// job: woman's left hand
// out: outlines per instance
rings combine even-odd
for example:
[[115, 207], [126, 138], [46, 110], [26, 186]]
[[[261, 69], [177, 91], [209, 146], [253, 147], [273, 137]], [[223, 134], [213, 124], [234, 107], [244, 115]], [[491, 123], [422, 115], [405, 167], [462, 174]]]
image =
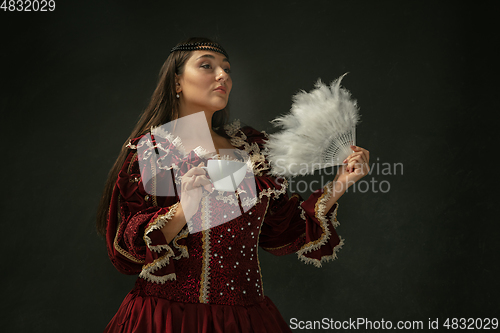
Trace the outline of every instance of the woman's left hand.
[[345, 187], [343, 188], [346, 189], [362, 178], [368, 174], [370, 169], [369, 164], [369, 151], [363, 148], [351, 145], [351, 149], [355, 151], [342, 162], [347, 163], [338, 169], [337, 175], [335, 180], [342, 183]]

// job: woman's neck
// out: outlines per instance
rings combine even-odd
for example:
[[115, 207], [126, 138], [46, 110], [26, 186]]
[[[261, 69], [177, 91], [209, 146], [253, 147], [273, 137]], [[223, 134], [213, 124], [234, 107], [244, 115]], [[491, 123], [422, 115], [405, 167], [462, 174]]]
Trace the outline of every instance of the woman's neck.
[[181, 109], [179, 113], [180, 117], [176, 119], [173, 128], [173, 134], [181, 139], [186, 149], [190, 150], [198, 146], [201, 146], [209, 151], [215, 151], [217, 147], [221, 145], [220, 143], [222, 137], [212, 129], [212, 121], [213, 113], [211, 112], [196, 110], [189, 111], [185, 109]]
[[[206, 123], [210, 131], [212, 138], [221, 136], [214, 131], [213, 132], [212, 125], [212, 120], [214, 112], [202, 111], [197, 109], [189, 110], [185, 108], [181, 108], [179, 114], [179, 118], [195, 114], [200, 112], [204, 112]], [[181, 126], [178, 132], [176, 129], [176, 134], [180, 136], [185, 135], [192, 135], [194, 129], [199, 129], [203, 127], [203, 124], [186, 124], [190, 126]], [[197, 120], [200, 118], [196, 118]], [[193, 125], [195, 125], [193, 129]]]

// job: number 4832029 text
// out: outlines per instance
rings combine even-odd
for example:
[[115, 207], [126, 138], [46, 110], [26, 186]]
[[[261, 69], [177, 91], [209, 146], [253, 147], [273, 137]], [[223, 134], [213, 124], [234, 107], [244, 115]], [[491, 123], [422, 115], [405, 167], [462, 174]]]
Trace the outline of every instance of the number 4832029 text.
[[17, 12], [41, 12], [54, 11], [56, 6], [55, 0], [45, 1], [47, 0], [5, 0], [1, 3], [0, 9], [4, 11]]

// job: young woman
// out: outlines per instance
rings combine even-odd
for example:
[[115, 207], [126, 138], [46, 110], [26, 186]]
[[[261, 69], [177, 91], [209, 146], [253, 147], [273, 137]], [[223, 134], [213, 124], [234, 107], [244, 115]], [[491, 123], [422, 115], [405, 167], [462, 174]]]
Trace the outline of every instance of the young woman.
[[[291, 332], [272, 301], [264, 293], [257, 253], [258, 246], [278, 256], [295, 252], [301, 260], [319, 267], [322, 262], [334, 259], [343, 242], [335, 230], [337, 201], [347, 188], [368, 173], [369, 152], [353, 145], [354, 153], [348, 157], [333, 181], [304, 200], [297, 194], [287, 195], [287, 181], [270, 176], [264, 152], [266, 134], [249, 127], [240, 127], [238, 122], [226, 123], [228, 116], [226, 108], [232, 85], [229, 57], [220, 45], [204, 38], [192, 38], [174, 47], [161, 70], [158, 84], [149, 104], [123, 148], [109, 175], [98, 212], [98, 230], [106, 236], [108, 253], [117, 270], [126, 274], [139, 274], [135, 287], [126, 297], [104, 332]], [[234, 150], [230, 160], [246, 155], [250, 172], [235, 192], [216, 191], [205, 167], [210, 159], [218, 158], [200, 147], [198, 124], [191, 126], [177, 126], [174, 131], [157, 130], [161, 125], [201, 114], [207, 123], [212, 146], [217, 153]], [[169, 181], [173, 190], [169, 195], [157, 191]], [[155, 162], [143, 162], [154, 153], [163, 156]], [[192, 225], [212, 225], [193, 233]]]

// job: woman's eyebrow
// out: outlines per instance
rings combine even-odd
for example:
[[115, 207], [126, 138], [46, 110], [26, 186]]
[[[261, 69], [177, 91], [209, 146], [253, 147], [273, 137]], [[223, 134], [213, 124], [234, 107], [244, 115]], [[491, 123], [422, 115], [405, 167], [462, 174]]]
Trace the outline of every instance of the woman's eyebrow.
[[[196, 60], [203, 58], [207, 58], [214, 59], [216, 58], [214, 56], [209, 54], [204, 54], [206, 55], [203, 55], [197, 58]], [[229, 61], [226, 57], [225, 59], [224, 57], [223, 62], [228, 62], [229, 64]]]

